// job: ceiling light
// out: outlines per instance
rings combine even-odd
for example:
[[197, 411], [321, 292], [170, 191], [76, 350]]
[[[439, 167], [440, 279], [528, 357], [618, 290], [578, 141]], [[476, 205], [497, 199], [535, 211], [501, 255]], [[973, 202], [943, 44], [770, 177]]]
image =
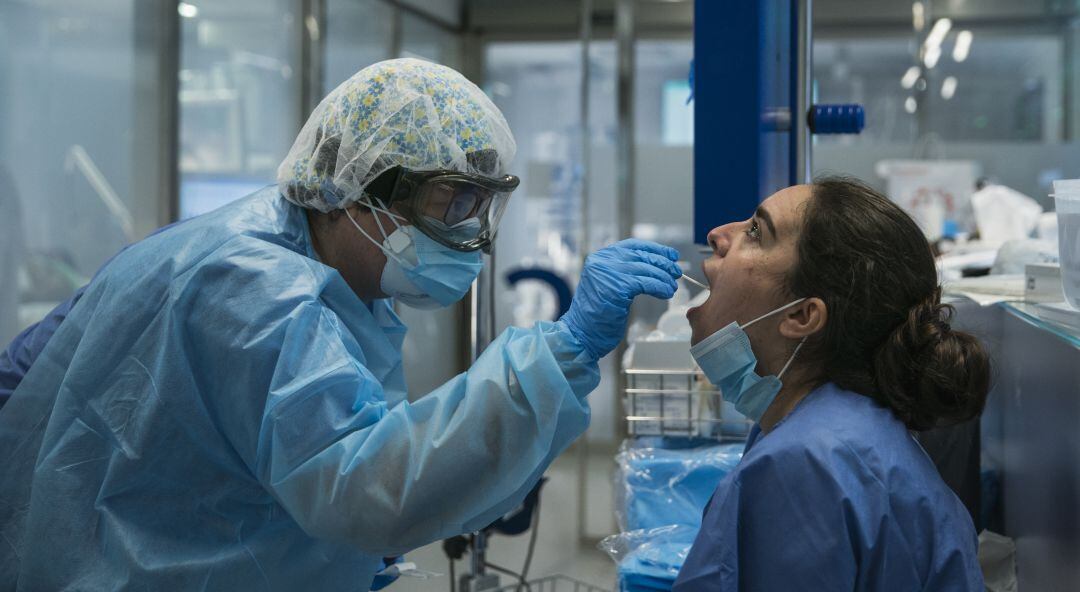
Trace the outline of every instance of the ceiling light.
[[954, 60], [957, 62], [963, 62], [968, 57], [973, 38], [973, 34], [968, 29], [958, 32], [952, 55]]
[[955, 94], [957, 83], [957, 79], [953, 76], [949, 76], [943, 81], [941, 89], [941, 95], [943, 99], [948, 100], [952, 98]]
[[902, 77], [901, 84], [904, 89], [911, 89], [915, 84], [919, 78], [920, 74], [920, 70], [918, 66], [911, 66]]
[[921, 1], [917, 1], [912, 4], [913, 28], [917, 31], [922, 31], [925, 25], [925, 7]]
[[180, 2], [177, 6], [177, 8], [179, 15], [185, 18], [193, 18], [197, 17], [199, 11], [197, 6], [184, 2]]
[[947, 18], [941, 18], [935, 22], [925, 42], [926, 47], [939, 46], [942, 44], [952, 25], [952, 21]]
[[929, 69], [931, 69], [935, 67], [941, 55], [941, 47], [937, 45], [926, 47], [923, 58], [925, 66]]

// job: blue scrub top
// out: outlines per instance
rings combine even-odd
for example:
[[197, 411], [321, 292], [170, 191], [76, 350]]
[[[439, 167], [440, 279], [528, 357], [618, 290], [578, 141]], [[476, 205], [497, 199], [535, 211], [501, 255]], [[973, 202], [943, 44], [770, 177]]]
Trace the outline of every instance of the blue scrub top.
[[933, 463], [898, 418], [870, 398], [827, 384], [811, 393], [767, 435], [755, 426], [740, 465], [721, 482], [705, 510], [702, 527], [673, 588], [675, 592], [738, 590], [770, 591], [813, 590], [960, 590], [983, 591], [983, 580], [977, 560], [977, 537], [968, 511], [941, 479]]
[[70, 298], [56, 307], [40, 321], [28, 327], [15, 337], [5, 350], [0, 353], [0, 409], [7, 402], [58, 327], [85, 291], [83, 286]]

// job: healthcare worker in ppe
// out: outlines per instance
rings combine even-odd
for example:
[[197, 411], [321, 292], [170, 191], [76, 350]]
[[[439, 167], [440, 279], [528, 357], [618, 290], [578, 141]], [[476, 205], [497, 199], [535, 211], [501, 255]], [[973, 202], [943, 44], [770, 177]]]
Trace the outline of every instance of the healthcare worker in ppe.
[[970, 515], [911, 434], [915, 431], [975, 417], [983, 407], [990, 379], [987, 354], [971, 335], [950, 328], [950, 307], [941, 303], [933, 256], [920, 228], [890, 200], [856, 180], [829, 177], [815, 183], [787, 188], [766, 199], [749, 220], [719, 226], [708, 234], [713, 255], [702, 264], [712, 290], [706, 303], [688, 313], [692, 328], [692, 353], [708, 378], [736, 408], [755, 422], [739, 465], [721, 481], [705, 510], [702, 526], [674, 585], [674, 591], [893, 591], [898, 590], [983, 591], [976, 536]]
[[675, 289], [677, 252], [653, 243], [627, 240], [589, 256], [571, 309], [560, 321], [504, 331], [468, 371], [413, 403], [407, 403], [400, 351], [404, 330], [387, 297], [418, 307], [448, 306], [464, 296], [476, 275], [516, 178], [505, 174], [515, 146], [504, 118], [479, 89], [449, 68], [414, 60], [394, 60], [373, 65], [346, 81], [318, 106], [279, 169], [279, 184], [155, 235], [123, 251], [101, 270], [57, 328], [0, 413], [0, 581], [6, 590], [368, 590], [384, 556], [394, 556], [441, 538], [481, 528], [519, 504], [549, 464], [589, 423], [586, 396], [599, 382], [597, 361], [622, 339], [631, 301], [639, 294], [670, 298]]

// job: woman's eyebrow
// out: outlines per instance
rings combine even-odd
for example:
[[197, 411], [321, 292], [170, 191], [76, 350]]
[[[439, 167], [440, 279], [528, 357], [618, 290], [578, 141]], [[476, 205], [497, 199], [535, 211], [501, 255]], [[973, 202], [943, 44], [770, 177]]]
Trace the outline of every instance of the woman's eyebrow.
[[771, 215], [763, 206], [759, 206], [755, 212], [755, 216], [762, 220], [768, 228], [774, 240], [778, 237], [775, 228]]

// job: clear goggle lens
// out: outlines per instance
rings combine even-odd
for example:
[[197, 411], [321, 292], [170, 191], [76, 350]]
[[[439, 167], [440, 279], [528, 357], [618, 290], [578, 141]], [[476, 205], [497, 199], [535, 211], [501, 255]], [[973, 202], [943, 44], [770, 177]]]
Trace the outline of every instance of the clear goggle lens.
[[483, 247], [494, 238], [494, 233], [510, 195], [510, 191], [501, 191], [464, 180], [433, 180], [420, 187], [417, 193], [417, 211], [425, 220], [435, 238], [455, 248], [473, 249]]

